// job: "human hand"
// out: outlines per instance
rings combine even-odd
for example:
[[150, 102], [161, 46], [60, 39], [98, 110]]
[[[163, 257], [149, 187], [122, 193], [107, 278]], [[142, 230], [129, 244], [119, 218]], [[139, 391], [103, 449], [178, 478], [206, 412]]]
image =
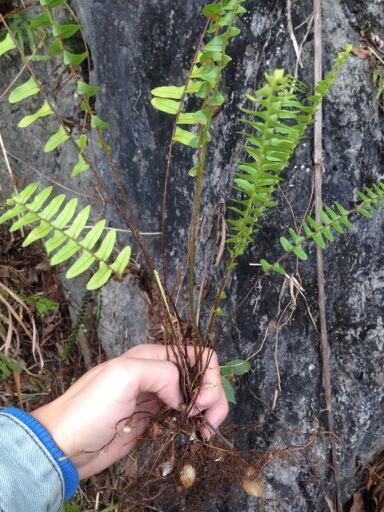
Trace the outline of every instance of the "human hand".
[[[81, 480], [99, 472], [130, 452], [148, 425], [151, 417], [156, 414], [161, 403], [173, 409], [178, 409], [182, 404], [178, 370], [175, 364], [168, 360], [166, 347], [161, 345], [147, 344], [134, 347], [119, 357], [101, 364], [87, 372], [65, 393], [57, 399], [31, 413], [51, 434], [57, 444], [77, 467]], [[217, 429], [228, 413], [228, 405], [221, 383], [219, 366], [217, 356], [213, 351], [206, 349], [203, 354], [203, 367], [207, 364], [207, 368], [191, 414], [202, 413], [208, 424]], [[195, 364], [193, 347], [189, 347], [188, 353], [191, 365]], [[202, 428], [204, 437], [208, 438], [211, 433], [208, 426]], [[124, 427], [128, 418], [131, 431]]]

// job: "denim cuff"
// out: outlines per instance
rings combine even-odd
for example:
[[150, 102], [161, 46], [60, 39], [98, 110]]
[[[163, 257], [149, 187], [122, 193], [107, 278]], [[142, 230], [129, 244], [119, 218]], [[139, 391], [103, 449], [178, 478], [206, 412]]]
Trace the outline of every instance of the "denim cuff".
[[77, 470], [73, 463], [71, 462], [57, 445], [50, 434], [34, 417], [27, 413], [16, 408], [7, 408], [0, 411], [4, 414], [15, 417], [31, 430], [48, 451], [61, 471], [64, 483], [64, 497], [66, 501], [71, 500], [75, 493], [79, 483], [79, 479]]

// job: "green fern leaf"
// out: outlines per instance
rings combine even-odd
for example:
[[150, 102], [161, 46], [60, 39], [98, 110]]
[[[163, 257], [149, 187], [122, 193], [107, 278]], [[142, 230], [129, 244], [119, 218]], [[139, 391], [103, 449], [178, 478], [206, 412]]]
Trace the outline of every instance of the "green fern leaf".
[[175, 115], [178, 113], [180, 106], [180, 102], [171, 99], [165, 98], [154, 97], [151, 101], [152, 105], [158, 110], [162, 111], [169, 114]]
[[199, 138], [193, 133], [187, 130], [182, 129], [178, 127], [177, 127], [175, 131], [175, 134], [173, 138], [173, 142], [178, 142], [184, 145], [185, 145], [189, 146], [193, 148], [197, 148], [199, 143]]
[[[131, 249], [128, 245], [119, 253], [112, 263], [108, 261], [114, 251], [116, 239], [116, 230], [109, 230], [103, 239], [102, 235], [106, 223], [105, 219], [101, 220], [82, 238], [81, 237], [90, 215], [90, 205], [85, 206], [76, 216], [77, 202], [76, 198], [69, 200], [62, 209], [66, 196], [60, 195], [55, 197], [46, 204], [52, 192], [52, 187], [48, 187], [37, 193], [37, 184], [32, 184], [25, 189], [7, 201], [8, 210], [0, 218], [0, 223], [5, 222], [18, 215], [20, 216], [11, 226], [12, 231], [31, 224], [33, 228], [22, 244], [27, 246], [38, 240], [53, 234], [44, 244], [52, 265], [62, 264], [76, 255], [76, 259], [67, 271], [67, 278], [78, 276], [91, 268], [94, 263], [98, 263], [98, 269], [88, 282], [88, 289], [95, 289], [104, 285], [114, 273], [119, 279], [130, 262]], [[57, 249], [56, 254], [51, 253]]]
[[95, 129], [99, 129], [108, 130], [109, 128], [109, 124], [101, 119], [100, 117], [96, 115], [92, 115], [91, 120], [91, 127]]
[[112, 264], [111, 267], [116, 274], [122, 274], [126, 268], [130, 260], [131, 254], [131, 248], [130, 246], [126, 246], [118, 255], [115, 260]]
[[34, 30], [40, 28], [47, 28], [51, 26], [52, 26], [52, 21], [51, 19], [48, 11], [44, 11], [44, 12], [37, 16], [32, 19], [29, 24], [29, 29]]
[[0, 224], [1, 224], [11, 219], [20, 214], [23, 210], [23, 206], [21, 205], [17, 205], [13, 208], [11, 209], [4, 213], [4, 214], [0, 216]]
[[85, 171], [90, 168], [90, 166], [85, 160], [82, 155], [83, 152], [86, 147], [88, 141], [88, 137], [84, 134], [82, 134], [76, 141], [76, 143], [79, 149], [80, 153], [78, 159], [78, 161], [72, 170], [71, 175], [73, 177]]
[[48, 115], [53, 115], [54, 113], [51, 108], [47, 101], [44, 101], [43, 105], [42, 106], [38, 111], [33, 114], [25, 116], [19, 121], [18, 126], [21, 128], [25, 128], [32, 124], [34, 122], [43, 117], [50, 116]]
[[64, 50], [64, 55], [63, 60], [64, 58], [64, 64], [68, 65], [79, 66], [88, 56], [88, 51], [86, 51], [80, 54], [75, 54], [70, 52], [66, 50]]
[[203, 111], [199, 111], [191, 113], [180, 113], [180, 115], [177, 121], [177, 124], [192, 124], [190, 125], [199, 124], [206, 124], [207, 122], [207, 114]]
[[112, 230], [110, 230], [107, 234], [98, 250], [95, 255], [101, 260], [107, 260], [111, 254], [114, 248], [114, 246], [116, 239], [116, 231]]
[[8, 33], [4, 39], [0, 42], [0, 56], [13, 49], [17, 47], [16, 46], [10, 34]]
[[74, 177], [84, 172], [90, 168], [90, 165], [86, 162], [81, 154], [80, 154], [78, 158], [78, 162], [76, 164], [73, 168], [71, 174], [72, 177]]
[[51, 8], [53, 8], [58, 6], [64, 3], [67, 0], [40, 0], [40, 4], [43, 6], [47, 6]]
[[8, 99], [11, 104], [17, 103], [25, 99], [38, 93], [40, 90], [39, 86], [33, 77], [30, 77], [28, 81], [21, 85], [15, 88], [10, 94]]
[[47, 53], [49, 57], [53, 57], [59, 55], [63, 53], [63, 48], [62, 48], [60, 40], [56, 39], [55, 39], [51, 45], [49, 47], [47, 51]]
[[77, 91], [79, 95], [83, 95], [89, 97], [95, 96], [100, 90], [100, 86], [96, 85], [91, 85], [79, 80], [77, 84]]
[[66, 278], [68, 279], [76, 277], [89, 269], [96, 260], [96, 258], [87, 252], [83, 252], [82, 254], [76, 261], [69, 269], [66, 274]]
[[55, 23], [53, 26], [53, 35], [54, 37], [58, 37], [62, 39], [67, 39], [71, 37], [79, 31], [81, 27], [79, 24], [59, 24]]
[[94, 274], [87, 284], [87, 290], [95, 290], [101, 288], [109, 279], [112, 274], [112, 270], [104, 263], [100, 262], [98, 271]]
[[52, 151], [64, 143], [70, 138], [69, 135], [66, 130], [61, 124], [60, 126], [56, 133], [50, 137], [46, 144], [44, 148], [44, 153], [48, 153]]
[[[183, 97], [185, 86], [162, 86], [151, 90], [151, 95], [161, 98], [166, 98], [170, 99], [179, 100]], [[200, 89], [203, 83], [199, 81], [189, 80], [186, 92], [190, 94], [197, 93]]]

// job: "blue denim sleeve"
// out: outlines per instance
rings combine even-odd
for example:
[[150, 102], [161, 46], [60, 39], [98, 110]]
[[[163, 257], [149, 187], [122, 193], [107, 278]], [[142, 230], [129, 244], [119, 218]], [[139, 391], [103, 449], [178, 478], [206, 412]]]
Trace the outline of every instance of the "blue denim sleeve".
[[0, 411], [0, 512], [58, 512], [64, 501], [71, 499], [75, 492], [78, 484], [78, 477], [77, 470], [57, 446], [51, 436], [37, 420], [28, 414], [20, 410], [11, 408]]

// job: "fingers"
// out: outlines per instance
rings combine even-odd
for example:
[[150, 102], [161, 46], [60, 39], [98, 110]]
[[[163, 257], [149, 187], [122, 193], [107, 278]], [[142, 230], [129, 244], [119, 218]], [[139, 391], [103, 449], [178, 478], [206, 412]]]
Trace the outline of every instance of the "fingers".
[[[207, 349], [203, 352], [202, 361], [202, 369], [206, 368], [200, 389], [190, 412], [192, 416], [203, 412], [205, 419], [216, 429], [224, 420], [229, 412], [228, 403], [221, 382], [220, 369], [216, 353], [211, 350]], [[203, 434], [205, 438], [209, 438], [210, 430], [204, 429]]]
[[[193, 402], [191, 410], [189, 412], [190, 415], [204, 414], [204, 416], [211, 425], [216, 429], [223, 421], [229, 412], [228, 404], [221, 382], [220, 369], [218, 359], [216, 353], [211, 349], [205, 348], [200, 355], [201, 370], [204, 371], [202, 382], [197, 396]], [[148, 344], [135, 346], [125, 354], [125, 356], [143, 358], [148, 357], [162, 361], [169, 359], [175, 360], [171, 347], [167, 349], [164, 345]], [[194, 346], [187, 346], [187, 352], [191, 367], [196, 364], [196, 354]], [[209, 438], [210, 430], [205, 429], [204, 436]]]
[[131, 375], [132, 381], [137, 388], [136, 395], [147, 392], [156, 394], [158, 398], [172, 409], [176, 409], [181, 405], [182, 401], [179, 378], [179, 372], [175, 364], [169, 361], [163, 361], [148, 359], [125, 358], [131, 362], [132, 371], [133, 375]]

